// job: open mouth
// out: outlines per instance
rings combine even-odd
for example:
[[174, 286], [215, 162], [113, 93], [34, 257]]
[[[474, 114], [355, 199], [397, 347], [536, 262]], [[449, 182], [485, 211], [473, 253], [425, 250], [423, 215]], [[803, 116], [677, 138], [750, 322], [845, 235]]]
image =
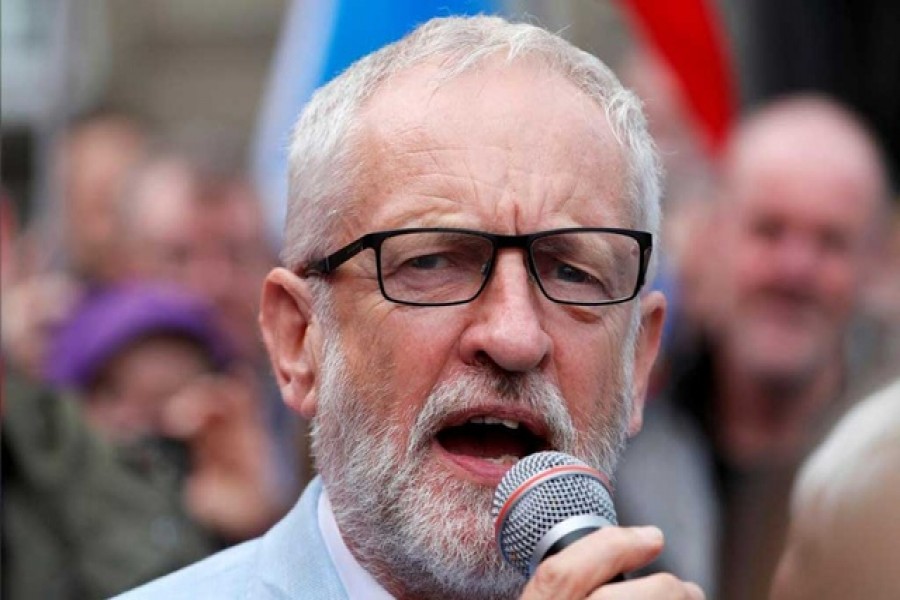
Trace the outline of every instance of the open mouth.
[[436, 440], [440, 447], [459, 465], [468, 470], [492, 477], [503, 472], [524, 456], [551, 448], [546, 435], [535, 427], [511, 418], [483, 415], [468, 417], [464, 422], [444, 427], [437, 433]]

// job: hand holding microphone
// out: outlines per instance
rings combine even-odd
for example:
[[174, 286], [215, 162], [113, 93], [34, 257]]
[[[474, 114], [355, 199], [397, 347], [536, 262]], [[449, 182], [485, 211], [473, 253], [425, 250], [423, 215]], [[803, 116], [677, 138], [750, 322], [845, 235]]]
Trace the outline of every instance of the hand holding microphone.
[[703, 592], [695, 584], [683, 582], [670, 574], [659, 574], [625, 582], [621, 575], [651, 562], [663, 549], [663, 534], [654, 527], [618, 528], [613, 502], [604, 476], [578, 459], [560, 452], [540, 452], [521, 459], [504, 477], [496, 491], [492, 508], [498, 545], [505, 560], [530, 579], [522, 596], [522, 600], [585, 598], [602, 588], [604, 598], [704, 598]]

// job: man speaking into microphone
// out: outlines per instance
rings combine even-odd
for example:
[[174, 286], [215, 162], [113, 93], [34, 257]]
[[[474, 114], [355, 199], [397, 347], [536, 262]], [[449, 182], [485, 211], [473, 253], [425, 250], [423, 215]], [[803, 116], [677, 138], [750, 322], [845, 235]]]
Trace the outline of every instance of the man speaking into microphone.
[[658, 163], [638, 102], [599, 60], [540, 28], [489, 17], [437, 19], [360, 61], [317, 92], [298, 119], [291, 142], [289, 204], [281, 268], [271, 271], [264, 286], [259, 322], [285, 402], [313, 423], [313, 450], [319, 474], [290, 513], [267, 534], [137, 590], [127, 598], [272, 598], [429, 599], [703, 598], [699, 587], [664, 574], [622, 581], [617, 576], [651, 561], [662, 549], [662, 535], [654, 528], [601, 527], [540, 563], [529, 578], [504, 562], [495, 542], [491, 500], [504, 473], [522, 457], [548, 449], [572, 455], [600, 473], [611, 474], [625, 439], [639, 430], [647, 380], [659, 343], [666, 302], [658, 292], [640, 293], [653, 271], [652, 245], [660, 222]]

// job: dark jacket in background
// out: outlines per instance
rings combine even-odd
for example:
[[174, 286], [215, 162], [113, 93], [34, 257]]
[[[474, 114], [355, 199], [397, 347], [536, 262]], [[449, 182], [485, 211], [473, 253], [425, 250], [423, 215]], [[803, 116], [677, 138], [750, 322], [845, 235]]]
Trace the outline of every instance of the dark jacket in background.
[[73, 600], [105, 598], [202, 558], [219, 548], [214, 538], [187, 518], [181, 504], [180, 480], [176, 468], [163, 459], [162, 453], [145, 449], [127, 457], [100, 441], [84, 422], [77, 402], [26, 381], [14, 373], [5, 374], [2, 414], [2, 557], [1, 597], [5, 600]]

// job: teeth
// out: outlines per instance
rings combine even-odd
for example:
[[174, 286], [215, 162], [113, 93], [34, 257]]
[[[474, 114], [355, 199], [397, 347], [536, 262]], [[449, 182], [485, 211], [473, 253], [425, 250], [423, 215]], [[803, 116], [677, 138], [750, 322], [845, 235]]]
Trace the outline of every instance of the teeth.
[[474, 417], [469, 420], [469, 422], [479, 424], [489, 424], [502, 425], [511, 429], [518, 429], [520, 425], [518, 421], [507, 419], [502, 419], [490, 416], [485, 416], [481, 417]]
[[481, 425], [502, 425], [511, 429], [519, 429], [519, 422], [511, 419], [499, 419], [496, 417], [472, 417], [469, 421], [469, 423], [475, 423]]
[[504, 455], [499, 457], [487, 458], [486, 461], [501, 465], [509, 466], [513, 465], [519, 461], [519, 457], [512, 455]]

